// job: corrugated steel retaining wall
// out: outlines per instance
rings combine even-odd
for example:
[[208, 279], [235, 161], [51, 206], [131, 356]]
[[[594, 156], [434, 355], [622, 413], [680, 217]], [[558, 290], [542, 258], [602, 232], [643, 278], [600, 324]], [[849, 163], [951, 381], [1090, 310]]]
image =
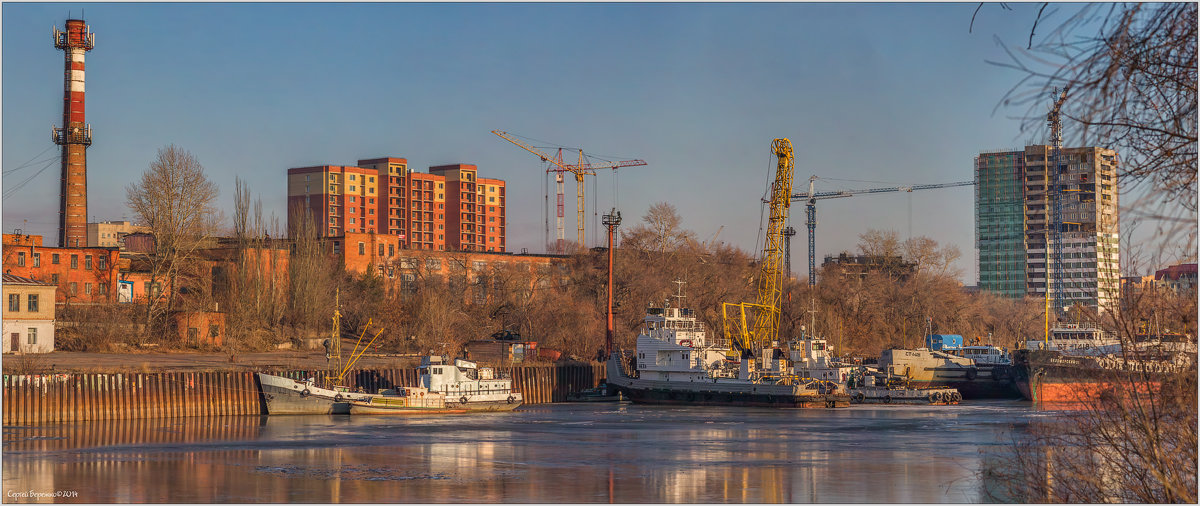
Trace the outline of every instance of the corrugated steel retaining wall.
[[[3, 425], [14, 425], [101, 420], [233, 415], [260, 415], [264, 410], [255, 374], [247, 371], [215, 371], [211, 372], [166, 372], [160, 373], [3, 375]], [[514, 390], [522, 392], [527, 404], [562, 402], [569, 393], [597, 386], [604, 378], [604, 364], [519, 365], [511, 370]], [[346, 380], [347, 386], [371, 392], [396, 386], [416, 386], [417, 369], [356, 370]], [[264, 371], [298, 379], [313, 377], [320, 380], [330, 375], [330, 371], [312, 370]]]

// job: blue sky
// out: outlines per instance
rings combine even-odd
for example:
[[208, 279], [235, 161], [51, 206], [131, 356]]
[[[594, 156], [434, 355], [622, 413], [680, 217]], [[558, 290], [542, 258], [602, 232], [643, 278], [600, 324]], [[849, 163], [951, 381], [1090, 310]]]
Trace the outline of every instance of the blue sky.
[[[6, 172], [32, 160], [49, 160], [56, 154], [49, 128], [61, 122], [62, 54], [51, 44], [51, 28], [84, 11], [97, 45], [87, 56], [87, 117], [95, 132], [89, 152], [89, 212], [96, 221], [129, 218], [124, 189], [143, 172], [159, 148], [174, 143], [194, 153], [221, 189], [219, 204], [231, 217], [235, 175], [245, 178], [268, 212], [283, 216], [288, 167], [353, 163], [360, 158], [400, 156], [419, 172], [446, 163], [477, 163], [481, 176], [502, 178], [509, 184], [509, 250], [543, 252], [545, 167], [535, 157], [490, 133], [493, 128], [603, 155], [645, 159], [650, 165], [600, 175], [586, 196], [603, 212], [617, 203], [630, 226], [655, 202], [670, 201], [701, 240], [714, 237], [749, 251], [755, 248], [762, 194], [772, 171], [770, 144], [775, 137], [789, 137], [795, 147], [797, 188], [811, 176], [872, 182], [818, 181], [819, 190], [970, 180], [973, 156], [985, 149], [1021, 146], [1039, 139], [1019, 133], [1018, 111], [995, 108], [1021, 75], [986, 62], [1005, 59], [995, 37], [1023, 47], [1037, 4], [987, 5], [967, 33], [976, 4], [438, 4], [3, 3], [3, 165]], [[831, 200], [818, 203], [817, 257], [852, 249], [867, 228], [896, 230], [903, 239], [911, 233], [960, 247], [964, 283], [975, 283], [972, 188], [959, 188]], [[49, 164], [48, 168], [2, 204], [4, 232], [22, 227], [55, 240], [57, 220], [58, 164], [38, 162], [4, 175], [5, 192]], [[791, 222], [800, 232], [793, 247], [793, 270], [804, 270], [803, 206], [792, 207]], [[573, 182], [568, 181], [567, 237], [574, 237]], [[588, 204], [588, 238], [592, 246], [593, 209]]]

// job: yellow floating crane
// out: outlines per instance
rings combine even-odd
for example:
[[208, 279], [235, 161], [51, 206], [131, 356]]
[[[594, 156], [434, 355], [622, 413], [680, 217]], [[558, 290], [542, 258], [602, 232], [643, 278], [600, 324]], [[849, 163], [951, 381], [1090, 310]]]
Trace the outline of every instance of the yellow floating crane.
[[[755, 302], [723, 303], [722, 310], [724, 332], [730, 343], [730, 355], [737, 354], [743, 357], [752, 357], [754, 351], [770, 344], [778, 334], [782, 293], [784, 252], [784, 231], [790, 207], [794, 167], [793, 149], [789, 139], [782, 138], [773, 140], [772, 150], [777, 160], [777, 167], [769, 201], [770, 213], [763, 253], [759, 264], [757, 297]], [[753, 315], [753, 327], [748, 322], [748, 309]]]

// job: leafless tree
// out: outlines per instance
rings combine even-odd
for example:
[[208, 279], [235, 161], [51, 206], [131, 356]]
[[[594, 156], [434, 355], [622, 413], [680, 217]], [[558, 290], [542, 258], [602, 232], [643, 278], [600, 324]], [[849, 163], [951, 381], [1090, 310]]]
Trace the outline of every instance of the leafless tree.
[[165, 297], [149, 297], [147, 302], [144, 340], [151, 332], [160, 332], [165, 329], [166, 317], [176, 302], [182, 275], [195, 267], [196, 253], [216, 229], [218, 214], [214, 204], [218, 194], [218, 187], [205, 176], [204, 168], [191, 153], [174, 144], [160, 150], [139, 181], [127, 186], [127, 204], [138, 220], [149, 227], [155, 238], [155, 250], [149, 259], [151, 284], [165, 282], [169, 289]]
[[1123, 220], [1143, 219], [1155, 222], [1163, 242], [1186, 242], [1193, 251], [1196, 243], [1197, 179], [1197, 4], [1193, 2], [1173, 3], [1115, 3], [1079, 4], [1043, 38], [1036, 32], [1059, 12], [1042, 4], [1031, 30], [1027, 48], [1005, 46], [1009, 59], [996, 64], [1015, 69], [1023, 76], [1002, 100], [1004, 106], [1025, 107], [1023, 131], [1038, 131], [1045, 128], [1045, 112], [1052, 88], [1070, 87], [1062, 115], [1080, 128], [1065, 128], [1066, 142], [1115, 148], [1122, 158], [1119, 181], [1125, 194], [1142, 187], [1145, 196], [1122, 207]]
[[324, 327], [334, 309], [334, 277], [340, 270], [332, 253], [328, 241], [319, 235], [318, 226], [309, 210], [296, 206], [291, 211], [290, 226], [292, 249], [288, 264], [288, 282], [289, 294], [288, 319], [295, 330], [303, 336], [310, 336]]

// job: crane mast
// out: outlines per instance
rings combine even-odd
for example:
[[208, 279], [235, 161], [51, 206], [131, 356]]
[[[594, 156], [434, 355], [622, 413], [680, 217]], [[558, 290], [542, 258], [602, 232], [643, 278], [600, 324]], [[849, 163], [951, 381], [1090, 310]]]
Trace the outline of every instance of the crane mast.
[[[793, 150], [789, 139], [782, 138], [773, 140], [772, 149], [777, 159], [777, 167], [769, 201], [770, 213], [762, 258], [759, 264], [757, 297], [755, 303], [723, 303], [724, 330], [731, 343], [731, 352], [740, 352], [743, 357], [752, 356], [755, 349], [768, 345], [778, 334], [783, 279], [784, 243], [784, 231], [790, 207], [794, 166]], [[754, 311], [753, 327], [749, 326], [747, 320], [747, 308]]]
[[[1058, 88], [1054, 88], [1055, 102], [1046, 117], [1050, 132], [1052, 168], [1047, 167], [1047, 176], [1049, 180], [1047, 198], [1051, 199], [1051, 219], [1047, 229], [1049, 236], [1045, 238], [1047, 254], [1045, 291], [1046, 295], [1045, 340], [1049, 337], [1051, 313], [1057, 315], [1062, 312], [1064, 303], [1062, 271], [1062, 231], [1063, 227], [1062, 206], [1064, 188], [1061, 175], [1063, 171], [1061, 155], [1062, 145], [1062, 133], [1061, 110], [1070, 86], [1063, 88], [1060, 95]], [[1049, 307], [1053, 299], [1053, 308]]]

